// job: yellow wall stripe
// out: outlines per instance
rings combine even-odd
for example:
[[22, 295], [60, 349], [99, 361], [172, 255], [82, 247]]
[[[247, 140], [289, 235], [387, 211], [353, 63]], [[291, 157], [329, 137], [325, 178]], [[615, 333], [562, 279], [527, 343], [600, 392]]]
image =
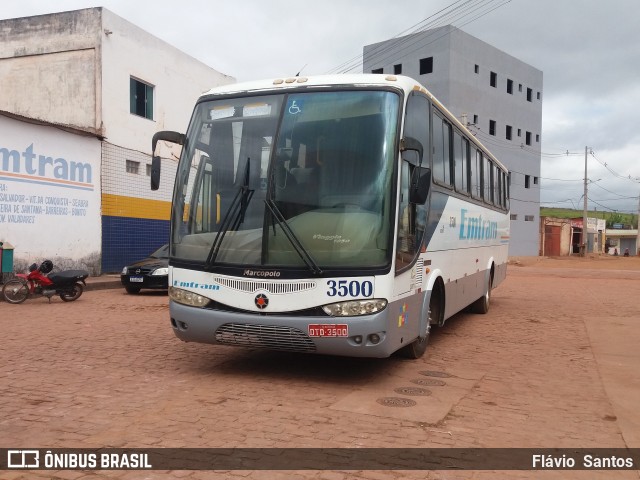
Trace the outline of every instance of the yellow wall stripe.
[[165, 201], [146, 199], [124, 196], [102, 193], [102, 215], [113, 216], [162, 220], [170, 220], [171, 202]]

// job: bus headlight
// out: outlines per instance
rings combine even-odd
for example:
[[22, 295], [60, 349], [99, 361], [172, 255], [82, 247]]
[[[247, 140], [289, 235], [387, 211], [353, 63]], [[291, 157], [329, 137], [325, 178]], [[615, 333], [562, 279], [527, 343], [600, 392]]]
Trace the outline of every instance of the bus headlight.
[[179, 303], [187, 305], [201, 308], [205, 306], [211, 301], [207, 298], [189, 291], [174, 287], [169, 287], [169, 297], [173, 300]]
[[385, 309], [388, 301], [381, 299], [371, 299], [369, 300], [354, 300], [329, 304], [322, 307], [325, 312], [326, 313], [331, 316], [354, 316], [371, 314], [379, 312]]

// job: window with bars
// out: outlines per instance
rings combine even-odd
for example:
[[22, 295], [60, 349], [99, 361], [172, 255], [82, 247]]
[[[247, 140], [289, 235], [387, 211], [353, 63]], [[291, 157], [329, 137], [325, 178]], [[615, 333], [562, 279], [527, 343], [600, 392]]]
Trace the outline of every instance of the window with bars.
[[130, 160], [126, 160], [126, 172], [129, 173], [134, 174], [138, 174], [139, 170], [140, 162]]

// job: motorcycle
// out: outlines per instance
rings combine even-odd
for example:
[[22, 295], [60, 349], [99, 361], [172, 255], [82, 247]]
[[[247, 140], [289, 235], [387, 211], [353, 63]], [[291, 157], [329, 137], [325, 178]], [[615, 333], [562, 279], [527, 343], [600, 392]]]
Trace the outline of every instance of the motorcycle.
[[23, 303], [31, 295], [41, 295], [47, 297], [50, 303], [52, 296], [59, 295], [63, 301], [68, 302], [76, 300], [81, 296], [86, 285], [85, 279], [90, 275], [86, 270], [72, 270], [50, 273], [53, 269], [53, 263], [49, 260], [44, 260], [40, 266], [34, 263], [29, 268], [29, 274], [17, 274], [15, 278], [5, 283], [2, 292], [6, 301], [13, 304]]

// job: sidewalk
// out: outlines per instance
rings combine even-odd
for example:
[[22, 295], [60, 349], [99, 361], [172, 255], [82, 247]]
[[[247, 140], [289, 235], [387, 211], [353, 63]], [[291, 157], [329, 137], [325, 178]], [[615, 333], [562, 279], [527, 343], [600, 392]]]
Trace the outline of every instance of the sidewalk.
[[112, 289], [119, 288], [123, 288], [121, 283], [119, 274], [107, 274], [96, 277], [88, 277], [86, 280], [86, 291], [97, 290]]
[[[123, 288], [121, 283], [119, 274], [107, 274], [96, 277], [88, 277], [86, 280], [86, 286], [84, 290], [88, 291]], [[4, 297], [1, 292], [3, 285], [4, 284], [0, 283], [0, 303], [5, 301]]]

